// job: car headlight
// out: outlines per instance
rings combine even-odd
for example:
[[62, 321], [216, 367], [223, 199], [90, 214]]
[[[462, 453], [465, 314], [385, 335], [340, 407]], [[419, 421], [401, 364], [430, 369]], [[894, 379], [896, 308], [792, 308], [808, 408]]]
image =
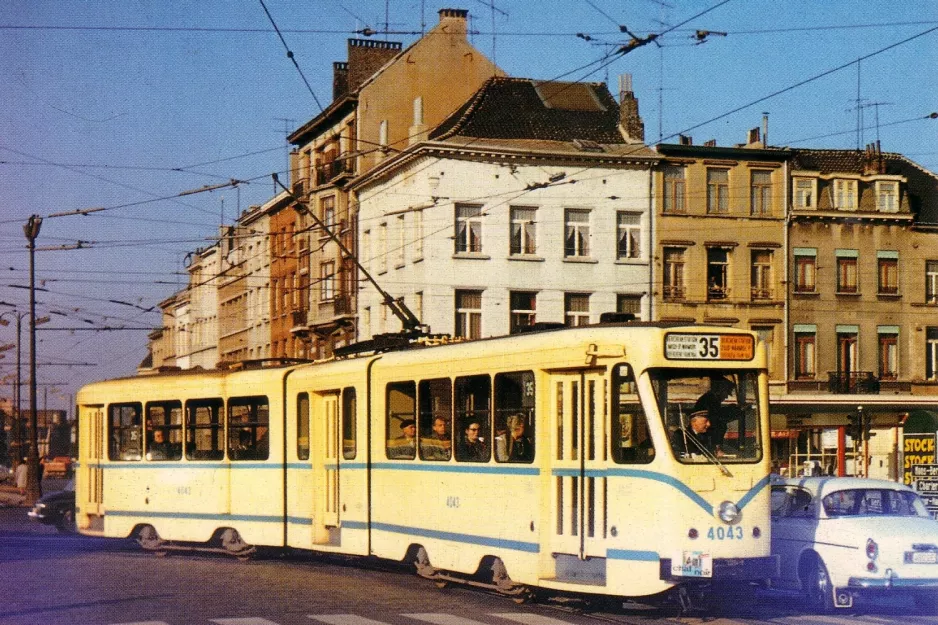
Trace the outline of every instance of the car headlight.
[[740, 510], [733, 502], [725, 501], [718, 506], [718, 516], [725, 524], [732, 524], [738, 521], [740, 516]]

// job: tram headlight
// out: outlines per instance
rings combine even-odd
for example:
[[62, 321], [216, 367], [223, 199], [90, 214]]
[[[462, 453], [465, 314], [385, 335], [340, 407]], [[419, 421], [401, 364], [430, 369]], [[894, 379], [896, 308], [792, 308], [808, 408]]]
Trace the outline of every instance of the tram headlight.
[[740, 510], [733, 502], [725, 501], [718, 506], [718, 516], [725, 524], [732, 524], [738, 521], [740, 516]]

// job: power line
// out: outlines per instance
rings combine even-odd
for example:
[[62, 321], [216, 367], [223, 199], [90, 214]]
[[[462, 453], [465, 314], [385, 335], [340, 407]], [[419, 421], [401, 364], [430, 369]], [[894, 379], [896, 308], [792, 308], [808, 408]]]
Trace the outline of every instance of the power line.
[[303, 73], [296, 60], [294, 54], [287, 44], [282, 34], [263, 0], [258, 0], [287, 52], [287, 56], [291, 61], [300, 75], [308, 90], [322, 113], [323, 107], [316, 96], [309, 82]]

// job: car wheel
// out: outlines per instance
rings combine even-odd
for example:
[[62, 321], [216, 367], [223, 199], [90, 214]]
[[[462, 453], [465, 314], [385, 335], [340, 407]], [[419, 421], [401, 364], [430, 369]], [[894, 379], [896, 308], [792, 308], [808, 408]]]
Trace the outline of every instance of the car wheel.
[[834, 610], [833, 586], [826, 567], [823, 561], [818, 555], [808, 565], [803, 581], [807, 602], [810, 609], [823, 613], [830, 613]]
[[70, 509], [65, 509], [56, 524], [58, 531], [62, 533], [69, 534], [75, 533], [77, 529], [75, 524], [74, 511]]

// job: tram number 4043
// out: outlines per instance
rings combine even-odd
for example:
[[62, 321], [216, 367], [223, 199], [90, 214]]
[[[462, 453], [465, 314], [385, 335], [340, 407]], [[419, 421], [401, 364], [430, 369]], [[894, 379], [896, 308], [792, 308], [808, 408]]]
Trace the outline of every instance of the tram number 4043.
[[744, 532], [742, 526], [721, 527], [710, 527], [707, 533], [707, 538], [711, 540], [741, 540], [744, 536]]

